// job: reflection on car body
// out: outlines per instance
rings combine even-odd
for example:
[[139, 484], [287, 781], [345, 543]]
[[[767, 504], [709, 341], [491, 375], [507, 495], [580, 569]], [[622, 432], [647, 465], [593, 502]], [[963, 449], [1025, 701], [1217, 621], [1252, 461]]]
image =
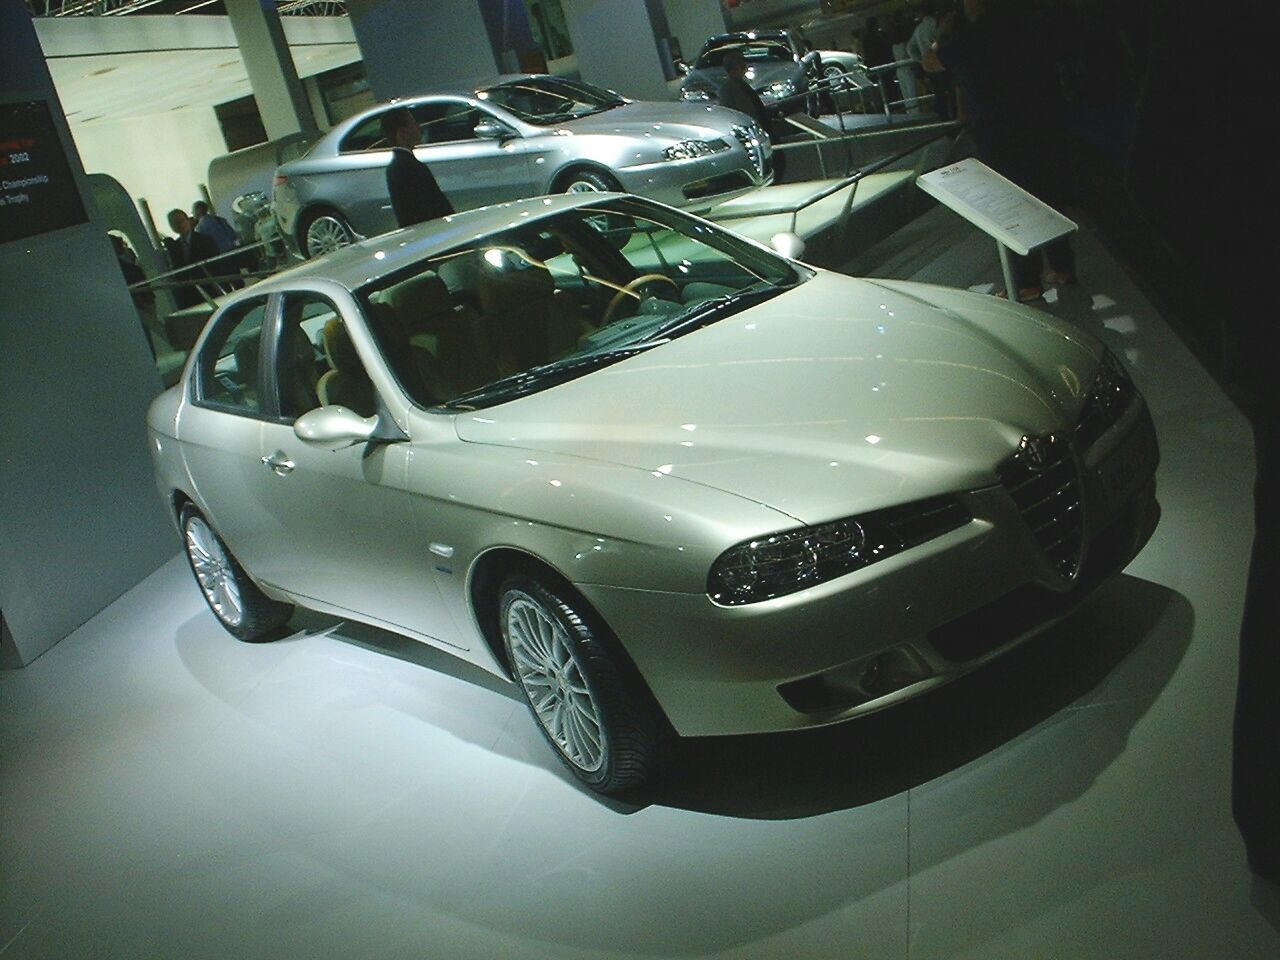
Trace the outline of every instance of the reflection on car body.
[[180, 526], [198, 582], [223, 626], [242, 639], [270, 639], [297, 604], [372, 623], [439, 646], [518, 684], [549, 744], [593, 789], [615, 793], [642, 784], [660, 764], [668, 729], [688, 736], [790, 730], [842, 721], [927, 691], [1002, 653], [1062, 613], [1134, 556], [1154, 529], [1157, 448], [1149, 411], [1122, 365], [1092, 337], [1022, 305], [921, 284], [853, 279], [802, 265], [685, 213], [638, 198], [601, 195], [540, 198], [471, 211], [354, 245], [235, 294], [208, 324], [178, 385], [154, 402], [148, 420], [158, 484]]

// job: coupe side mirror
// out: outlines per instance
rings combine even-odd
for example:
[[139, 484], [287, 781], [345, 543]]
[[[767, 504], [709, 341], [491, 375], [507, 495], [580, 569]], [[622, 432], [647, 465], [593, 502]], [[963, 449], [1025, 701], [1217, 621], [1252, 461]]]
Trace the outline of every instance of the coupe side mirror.
[[799, 236], [791, 232], [782, 232], [772, 236], [770, 240], [771, 247], [779, 254], [790, 259], [798, 260], [803, 256], [805, 249], [805, 243]]
[[294, 433], [302, 441], [310, 445], [336, 450], [374, 439], [379, 427], [378, 417], [363, 417], [346, 407], [339, 405], [330, 405], [315, 409], [299, 417], [294, 424]]
[[513, 133], [505, 126], [495, 121], [487, 120], [474, 125], [474, 135], [481, 139], [500, 140], [512, 137]]

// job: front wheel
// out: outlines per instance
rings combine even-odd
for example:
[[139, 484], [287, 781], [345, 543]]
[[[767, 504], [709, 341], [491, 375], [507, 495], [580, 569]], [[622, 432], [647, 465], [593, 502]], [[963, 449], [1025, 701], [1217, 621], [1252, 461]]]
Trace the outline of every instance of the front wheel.
[[561, 191], [567, 193], [602, 192], [621, 192], [622, 188], [619, 182], [609, 175], [599, 171], [585, 169], [572, 172], [563, 178], [561, 184]]
[[333, 211], [325, 211], [309, 217], [303, 230], [301, 246], [306, 258], [314, 258], [352, 244], [355, 240], [354, 231], [341, 215]]
[[293, 611], [293, 606], [268, 598], [248, 576], [204, 517], [194, 506], [187, 504], [182, 510], [180, 521], [186, 555], [198, 585], [211, 610], [224, 628], [238, 639], [247, 642], [261, 642], [275, 638]]
[[506, 652], [516, 680], [541, 731], [559, 757], [579, 779], [594, 790], [610, 795], [632, 791], [643, 785], [655, 772], [666, 723], [606, 627], [587, 614], [583, 603], [563, 587], [552, 588], [539, 579], [522, 574], [507, 578], [499, 591], [499, 621]]

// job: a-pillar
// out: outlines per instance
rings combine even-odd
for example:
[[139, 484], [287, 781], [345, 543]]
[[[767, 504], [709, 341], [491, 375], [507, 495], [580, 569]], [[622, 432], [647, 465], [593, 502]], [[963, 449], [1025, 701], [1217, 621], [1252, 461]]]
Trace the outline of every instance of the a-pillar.
[[317, 128], [309, 99], [296, 70], [274, 0], [225, 0], [225, 6], [268, 137], [271, 141], [293, 133], [314, 133]]
[[666, 82], [673, 76], [673, 67], [665, 50], [666, 40], [670, 35], [662, 0], [562, 0], [562, 6], [582, 79], [637, 99], [668, 100], [673, 98]]
[[499, 70], [480, 5], [474, 0], [347, 0], [346, 9], [363, 56], [371, 89], [379, 101], [408, 96], [464, 81], [493, 77]]
[[0, 287], [4, 301], [0, 316], [0, 623], [0, 667], [26, 665], [158, 567], [177, 551], [178, 539], [166, 521], [148, 457], [145, 421], [149, 402], [162, 388], [144, 331], [97, 210], [25, 3], [0, 0]]
[[663, 0], [671, 35], [678, 41], [681, 55], [691, 65], [706, 39], [729, 31], [726, 13], [721, 0]]

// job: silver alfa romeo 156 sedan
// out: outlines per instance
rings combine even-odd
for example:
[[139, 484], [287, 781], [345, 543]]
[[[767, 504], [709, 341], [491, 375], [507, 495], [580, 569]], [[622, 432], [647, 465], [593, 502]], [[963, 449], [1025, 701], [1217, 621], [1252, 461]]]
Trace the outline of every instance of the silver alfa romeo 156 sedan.
[[230, 634], [251, 642], [279, 636], [294, 604], [376, 625], [435, 645], [517, 684], [550, 745], [586, 784], [612, 794], [644, 783], [679, 736], [781, 731], [839, 722], [925, 692], [995, 657], [1059, 617], [1136, 554], [1155, 528], [1157, 443], [1147, 406], [1120, 362], [1091, 336], [1028, 307], [932, 285], [855, 279], [805, 266], [681, 211], [634, 197], [598, 194], [542, 198], [491, 206], [359, 243], [234, 294], [202, 332], [179, 384], [153, 402], [148, 429], [157, 477], [208, 605]]
[[773, 181], [772, 146], [766, 133], [746, 115], [719, 106], [631, 101], [603, 88], [552, 76], [509, 76], [487, 83], [383, 104], [352, 117], [326, 134], [305, 156], [278, 167], [274, 182], [274, 208], [283, 238], [305, 258], [397, 228], [384, 175], [392, 155], [381, 131], [381, 118], [389, 109], [410, 108], [424, 134], [414, 154], [428, 165], [457, 211], [541, 194], [620, 190], [684, 207], [699, 209]]

